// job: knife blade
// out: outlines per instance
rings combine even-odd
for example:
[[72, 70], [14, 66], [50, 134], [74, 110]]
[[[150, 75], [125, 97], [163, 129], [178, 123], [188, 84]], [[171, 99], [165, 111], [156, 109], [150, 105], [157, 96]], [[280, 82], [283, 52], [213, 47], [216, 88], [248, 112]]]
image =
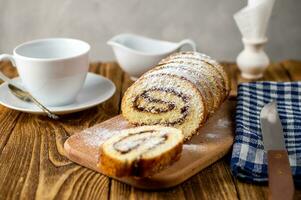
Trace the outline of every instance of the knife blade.
[[277, 110], [277, 105], [275, 101], [272, 102], [267, 104], [262, 108], [260, 117], [261, 121], [261, 127], [264, 146], [265, 151], [272, 150], [279, 150], [281, 149], [286, 150], [283, 129]]
[[268, 169], [269, 191], [269, 199], [293, 199], [294, 191], [294, 185], [290, 166], [289, 162], [288, 155], [285, 144], [285, 140], [284, 136], [283, 129], [279, 116], [277, 108], [277, 104], [274, 100], [273, 102], [266, 104], [262, 109], [260, 115], [260, 122], [264, 148], [267, 153], [268, 163]]

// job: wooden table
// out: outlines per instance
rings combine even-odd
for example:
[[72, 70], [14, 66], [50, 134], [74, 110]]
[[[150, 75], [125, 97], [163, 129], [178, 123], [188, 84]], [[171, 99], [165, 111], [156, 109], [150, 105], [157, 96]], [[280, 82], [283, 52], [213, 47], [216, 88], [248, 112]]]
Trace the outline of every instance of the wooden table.
[[[23, 113], [0, 106], [0, 199], [14, 199], [18, 198], [25, 199], [35, 198], [40, 199], [134, 199], [257, 199], [267, 199], [267, 186], [262, 186], [241, 182], [231, 175], [229, 164], [230, 154], [177, 187], [162, 191], [150, 192], [136, 189], [73, 163], [64, 157], [63, 143], [72, 134], [117, 115], [120, 111], [120, 103], [123, 93], [131, 83], [128, 76], [120, 69], [116, 63], [93, 63], [90, 68], [92, 72], [100, 74], [109, 78], [115, 83], [117, 90], [114, 96], [108, 101], [86, 111], [68, 115], [59, 121], [50, 120], [46, 117]], [[285, 61], [280, 63], [272, 64], [265, 73], [263, 80], [286, 81], [294, 81], [301, 80], [301, 62], [295, 61]], [[229, 63], [224, 63], [226, 69], [232, 79], [232, 86], [231, 99], [234, 100], [237, 93], [236, 87], [239, 82], [246, 81], [241, 78], [235, 64]], [[17, 75], [16, 71], [6, 62], [1, 62], [0, 70], [4, 71], [8, 76], [13, 77]], [[296, 199], [301, 199], [301, 188], [296, 193]]]

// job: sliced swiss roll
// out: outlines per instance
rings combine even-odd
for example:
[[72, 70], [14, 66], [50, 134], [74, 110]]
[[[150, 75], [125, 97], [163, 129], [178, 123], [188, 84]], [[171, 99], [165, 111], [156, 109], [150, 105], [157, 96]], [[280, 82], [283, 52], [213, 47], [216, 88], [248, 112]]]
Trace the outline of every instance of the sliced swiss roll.
[[112, 137], [103, 143], [100, 150], [100, 161], [99, 166], [102, 172], [107, 175], [119, 177], [128, 176], [148, 177], [160, 171], [179, 159], [182, 151], [183, 137], [181, 130], [169, 127], [155, 126], [141, 126], [141, 127], [126, 129]]
[[181, 129], [184, 135], [185, 139], [189, 139], [193, 134], [197, 133], [198, 129], [202, 126], [209, 116], [217, 110], [227, 97], [230, 89], [229, 85], [229, 81], [223, 67], [211, 58], [196, 52], [183, 52], [176, 53], [164, 59], [154, 68], [138, 79], [126, 92], [123, 98], [121, 107], [123, 116], [132, 124], [141, 125], [162, 125], [175, 127]]

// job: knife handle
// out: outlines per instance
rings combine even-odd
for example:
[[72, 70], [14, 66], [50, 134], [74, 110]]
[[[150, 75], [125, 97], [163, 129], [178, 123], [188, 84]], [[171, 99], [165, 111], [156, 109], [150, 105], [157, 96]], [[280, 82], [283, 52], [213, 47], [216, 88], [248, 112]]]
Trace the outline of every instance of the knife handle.
[[272, 200], [281, 200], [285, 199], [289, 200], [293, 199], [294, 193], [294, 185], [291, 170], [290, 164], [289, 163], [288, 154], [286, 150], [270, 150], [267, 152], [268, 164], [268, 169], [269, 191], [269, 199]]

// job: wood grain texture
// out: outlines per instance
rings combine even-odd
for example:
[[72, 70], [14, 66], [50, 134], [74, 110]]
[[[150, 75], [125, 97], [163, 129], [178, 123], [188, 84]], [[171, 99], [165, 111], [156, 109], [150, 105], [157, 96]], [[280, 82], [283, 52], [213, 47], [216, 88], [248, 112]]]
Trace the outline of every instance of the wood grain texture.
[[[117, 88], [116, 94], [108, 101], [98, 106], [82, 112], [68, 115], [58, 122], [50, 120], [45, 117], [41, 117], [18, 112], [0, 106], [0, 199], [68, 199], [187, 199], [267, 199], [267, 185], [258, 185], [242, 182], [231, 176], [229, 165], [229, 159], [226, 157], [209, 167], [177, 187], [162, 191], [151, 192], [135, 189], [129, 186], [72, 163], [64, 157], [63, 143], [72, 134], [109, 118], [119, 113], [120, 100], [127, 87], [132, 83], [115, 63], [93, 63], [90, 68], [92, 72], [100, 73], [110, 78], [115, 84]], [[301, 80], [301, 62], [289, 60], [284, 62], [276, 63], [275, 72], [272, 64], [265, 73], [264, 80], [284, 81], [288, 80], [295, 81]], [[236, 88], [239, 81], [248, 81], [240, 78], [236, 65], [232, 63], [224, 63], [227, 72], [231, 77], [232, 90], [231, 95], [234, 100], [237, 93]], [[0, 62], [0, 70], [11, 77], [17, 76], [16, 69], [10, 66], [9, 62]], [[301, 188], [296, 189], [295, 199], [301, 199]]]
[[283, 61], [281, 64], [287, 72], [290, 77], [291, 81], [300, 81], [301, 79], [301, 72], [300, 74], [301, 68], [301, 63], [300, 61], [290, 60], [286, 60], [288, 61]]

